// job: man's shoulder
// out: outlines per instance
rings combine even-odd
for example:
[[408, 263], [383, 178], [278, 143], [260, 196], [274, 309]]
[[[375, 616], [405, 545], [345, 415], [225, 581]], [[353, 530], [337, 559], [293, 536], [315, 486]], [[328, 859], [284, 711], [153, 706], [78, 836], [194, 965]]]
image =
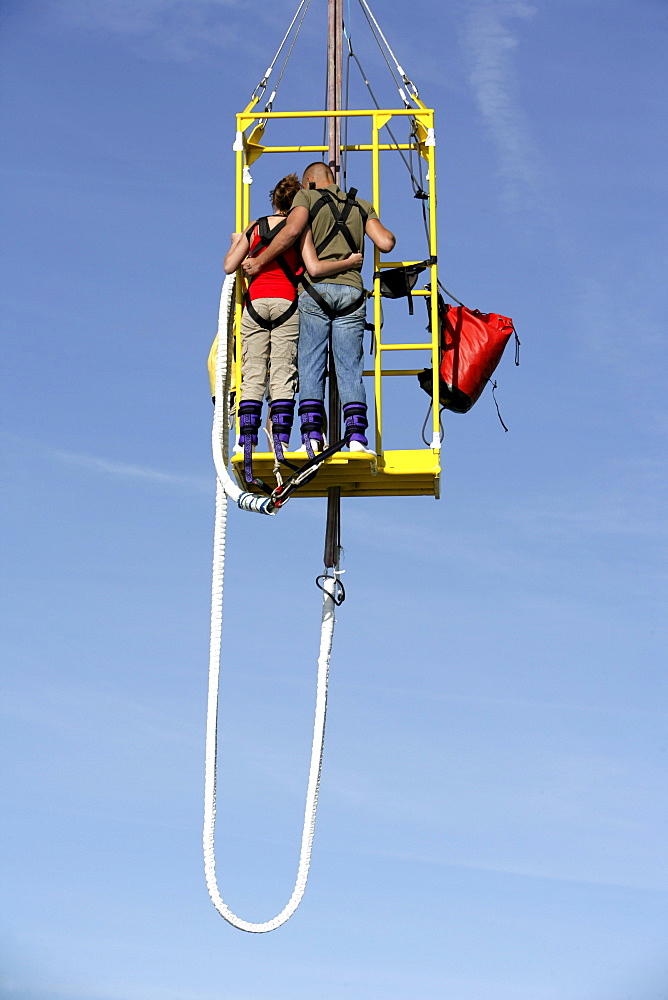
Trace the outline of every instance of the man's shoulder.
[[[340, 206], [346, 202], [347, 194], [335, 185], [329, 185], [328, 187], [317, 189], [302, 189], [296, 194], [291, 207], [304, 207], [310, 211], [319, 200], [326, 200], [327, 196], [333, 197]], [[376, 211], [371, 202], [355, 194], [355, 200], [367, 217], [374, 219], [378, 218]]]
[[343, 205], [353, 191], [355, 192], [354, 197], [355, 202], [366, 216], [367, 218], [376, 219], [378, 218], [376, 211], [372, 203], [358, 195], [355, 188], [349, 189], [347, 193], [336, 186], [330, 186], [327, 190], [334, 194], [338, 201], [340, 206]]
[[309, 210], [320, 195], [317, 190], [311, 190], [301, 189], [295, 196], [292, 203], [292, 208], [299, 207], [304, 207]]
[[368, 218], [377, 218], [377, 214], [375, 209], [371, 202], [367, 200], [356, 195], [355, 199], [364, 211]]
[[337, 188], [336, 191], [337, 198], [344, 201], [354, 193], [354, 200], [368, 215], [372, 215], [375, 217], [376, 213], [372, 203], [366, 199], [359, 196], [356, 188], [352, 187], [346, 193]]

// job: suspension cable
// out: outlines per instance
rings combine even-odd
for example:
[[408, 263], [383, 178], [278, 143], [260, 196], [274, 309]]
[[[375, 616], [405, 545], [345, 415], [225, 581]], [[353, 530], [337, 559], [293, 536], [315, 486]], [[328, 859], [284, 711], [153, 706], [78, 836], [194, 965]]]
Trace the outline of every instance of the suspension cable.
[[266, 88], [268, 79], [271, 74], [281, 52], [304, 5], [308, 6], [311, 0], [301, 0], [296, 12], [284, 37], [272, 61], [266, 71], [263, 77], [256, 86], [251, 96], [251, 100], [258, 99], [262, 96]]
[[[399, 147], [399, 143], [388, 124], [385, 126], [405, 165], [409, 172], [414, 192], [422, 191], [422, 187], [416, 178], [410, 164], [403, 151]], [[356, 63], [360, 71], [361, 76], [377, 109], [381, 107], [373, 91], [367, 76], [356, 53], [353, 51], [351, 41], [349, 38], [349, 52], [350, 56]]]
[[[410, 176], [414, 197], [421, 200], [423, 224], [428, 246], [430, 242], [430, 228], [425, 206], [426, 195], [423, 187], [422, 166], [421, 156], [418, 160], [419, 179], [415, 177], [412, 165], [412, 148], [409, 152], [409, 160], [399, 146], [398, 141], [387, 122], [385, 126]], [[380, 110], [380, 104], [375, 95], [367, 76], [357, 55], [353, 50], [351, 38], [346, 34], [349, 51], [348, 65], [351, 57], [356, 62], [363, 80], [376, 107]], [[415, 134], [414, 123], [411, 127], [411, 134]]]
[[398, 79], [376, 32], [373, 24], [360, 0], [359, 1], [375, 40], [390, 72], [396, 85], [403, 103], [408, 107], [406, 98], [402, 91], [401, 85]]
[[310, 4], [311, 0], [305, 0], [305, 5], [298, 25], [292, 40], [291, 44], [272, 93], [264, 109], [266, 112], [270, 112], [273, 106], [273, 102], [276, 96], [277, 90], [283, 76], [297, 39]]
[[[414, 99], [418, 98], [418, 92], [416, 87], [413, 83], [407, 76], [395, 56], [368, 4], [366, 0], [358, 0], [371, 29], [388, 66], [396, 82], [396, 78], [391, 66], [380, 44], [379, 35], [383, 42], [396, 67], [396, 71]], [[398, 86], [400, 95], [405, 105], [409, 107], [406, 95], [401, 86]]]

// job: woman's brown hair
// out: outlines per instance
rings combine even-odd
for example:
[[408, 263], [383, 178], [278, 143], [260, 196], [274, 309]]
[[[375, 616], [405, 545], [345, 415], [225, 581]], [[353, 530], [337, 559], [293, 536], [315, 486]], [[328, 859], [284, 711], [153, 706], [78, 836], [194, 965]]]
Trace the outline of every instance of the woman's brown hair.
[[301, 185], [295, 173], [292, 173], [281, 179], [270, 193], [271, 202], [274, 208], [277, 212], [286, 213], [290, 210], [294, 198], [298, 191], [301, 190]]

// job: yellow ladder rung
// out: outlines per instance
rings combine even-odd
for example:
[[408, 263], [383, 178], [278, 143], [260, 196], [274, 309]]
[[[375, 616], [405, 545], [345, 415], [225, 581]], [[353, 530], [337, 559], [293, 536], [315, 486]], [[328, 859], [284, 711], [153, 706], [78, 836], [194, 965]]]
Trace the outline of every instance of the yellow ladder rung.
[[395, 262], [385, 261], [381, 261], [379, 264], [379, 269], [387, 269], [413, 265], [414, 264], [420, 264], [424, 262], [420, 260], [411, 260], [409, 261], [399, 261]]
[[[329, 147], [321, 145], [283, 145], [279, 146], [263, 146], [263, 153], [284, 153], [307, 152], [327, 152]], [[382, 144], [378, 146], [379, 151], [408, 150], [415, 150], [418, 148], [413, 144], [400, 144], [397, 146], [393, 144]], [[341, 149], [348, 151], [371, 151], [375, 148], [370, 144], [355, 144], [357, 145], [342, 146]]]
[[390, 113], [390, 117], [421, 117], [424, 113], [417, 109], [367, 109], [365, 110], [310, 111], [300, 112], [293, 111], [279, 112], [241, 112], [237, 117], [239, 122], [251, 123], [256, 120], [275, 119], [291, 119], [365, 117], [380, 118]]
[[432, 342], [427, 343], [407, 344], [378, 344], [376, 348], [380, 351], [416, 350], [427, 349], [432, 350]]
[[[381, 370], [380, 373], [383, 376], [416, 376], [422, 372], [422, 369], [409, 370], [395, 369], [391, 369], [389, 370]], [[376, 374], [374, 370], [366, 370], [362, 372], [364, 376], [373, 376]]]

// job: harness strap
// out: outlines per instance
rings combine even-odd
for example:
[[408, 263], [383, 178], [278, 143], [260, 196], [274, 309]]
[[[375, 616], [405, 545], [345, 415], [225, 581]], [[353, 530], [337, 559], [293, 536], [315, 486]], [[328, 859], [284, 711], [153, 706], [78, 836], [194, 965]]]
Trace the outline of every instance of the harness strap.
[[[357, 208], [361, 216], [364, 227], [368, 218], [368, 214], [356, 199], [357, 189], [352, 187], [346, 194], [346, 198], [343, 206], [340, 210], [333, 195], [325, 190], [321, 191], [320, 197], [309, 210], [309, 223], [312, 227], [314, 220], [321, 210], [327, 207], [330, 211], [334, 219], [334, 226], [324, 239], [316, 247], [316, 253], [320, 258], [323, 251], [340, 232], [352, 253], [357, 253], [361, 251], [347, 225], [347, 221], [353, 208]], [[360, 308], [366, 299], [366, 292], [362, 290], [359, 297], [347, 306], [337, 310], [331, 307], [307, 279], [302, 275], [302, 282], [303, 288], [323, 311], [331, 322], [338, 317], [348, 315]]]
[[244, 472], [246, 483], [254, 483], [252, 468], [252, 450], [258, 443], [258, 434], [261, 424], [262, 402], [253, 400], [240, 401], [239, 408], [239, 426], [240, 432], [239, 443], [243, 446], [244, 460]]
[[244, 447], [244, 473], [246, 482], [250, 484], [253, 483], [252, 454], [253, 445], [250, 437], [246, 436], [244, 439], [243, 449]]
[[266, 319], [260, 316], [253, 306], [248, 291], [244, 300], [244, 305], [248, 313], [258, 325], [270, 332], [285, 322], [294, 314], [298, 307], [298, 299], [296, 298], [291, 302], [289, 307], [275, 320]]
[[286, 224], [287, 218], [282, 219], [276, 226], [270, 229], [267, 216], [260, 218], [252, 225], [247, 229], [245, 234], [250, 244], [250, 240], [254, 229], [257, 229], [259, 241], [255, 248], [249, 252], [249, 256], [257, 256], [261, 250], [270, 244], [276, 236]]
[[[258, 236], [258, 244], [250, 251], [249, 256], [255, 257], [272, 242], [275, 237], [286, 224], [287, 219], [283, 219], [271, 230], [268, 224], [268, 217], [262, 217], [245, 232], [250, 245], [252, 233], [256, 228]], [[251, 278], [248, 284], [248, 289], [244, 298], [244, 306], [249, 314], [258, 325], [270, 332], [288, 320], [294, 313], [298, 307], [297, 295], [289, 306], [276, 320], [269, 320], [260, 316], [252, 305], [252, 301], [250, 297], [250, 286], [256, 278]], [[290, 267], [283, 254], [279, 254], [274, 260], [291, 283], [296, 293], [299, 283], [299, 277]]]
[[339, 233], [343, 236], [352, 253], [360, 252], [360, 248], [357, 244], [346, 223], [354, 206], [360, 213], [364, 227], [367, 223], [368, 214], [356, 199], [357, 189], [352, 187], [347, 194], [343, 207], [339, 209], [334, 197], [329, 191], [322, 191], [319, 198], [310, 209], [309, 216], [309, 223], [312, 227], [314, 219], [326, 205], [329, 209], [334, 219], [334, 225], [328, 234], [316, 247], [316, 254], [320, 257], [322, 252]]
[[302, 278], [302, 282], [303, 288], [322, 310], [330, 321], [349, 314], [359, 309], [366, 299], [366, 292], [363, 288], [359, 297], [347, 306], [337, 310], [332, 307], [309, 282]]
[[272, 401], [270, 405], [270, 414], [273, 444], [275, 456], [278, 463], [285, 462], [283, 449], [287, 448], [294, 419], [295, 401], [291, 400], [280, 400]]

